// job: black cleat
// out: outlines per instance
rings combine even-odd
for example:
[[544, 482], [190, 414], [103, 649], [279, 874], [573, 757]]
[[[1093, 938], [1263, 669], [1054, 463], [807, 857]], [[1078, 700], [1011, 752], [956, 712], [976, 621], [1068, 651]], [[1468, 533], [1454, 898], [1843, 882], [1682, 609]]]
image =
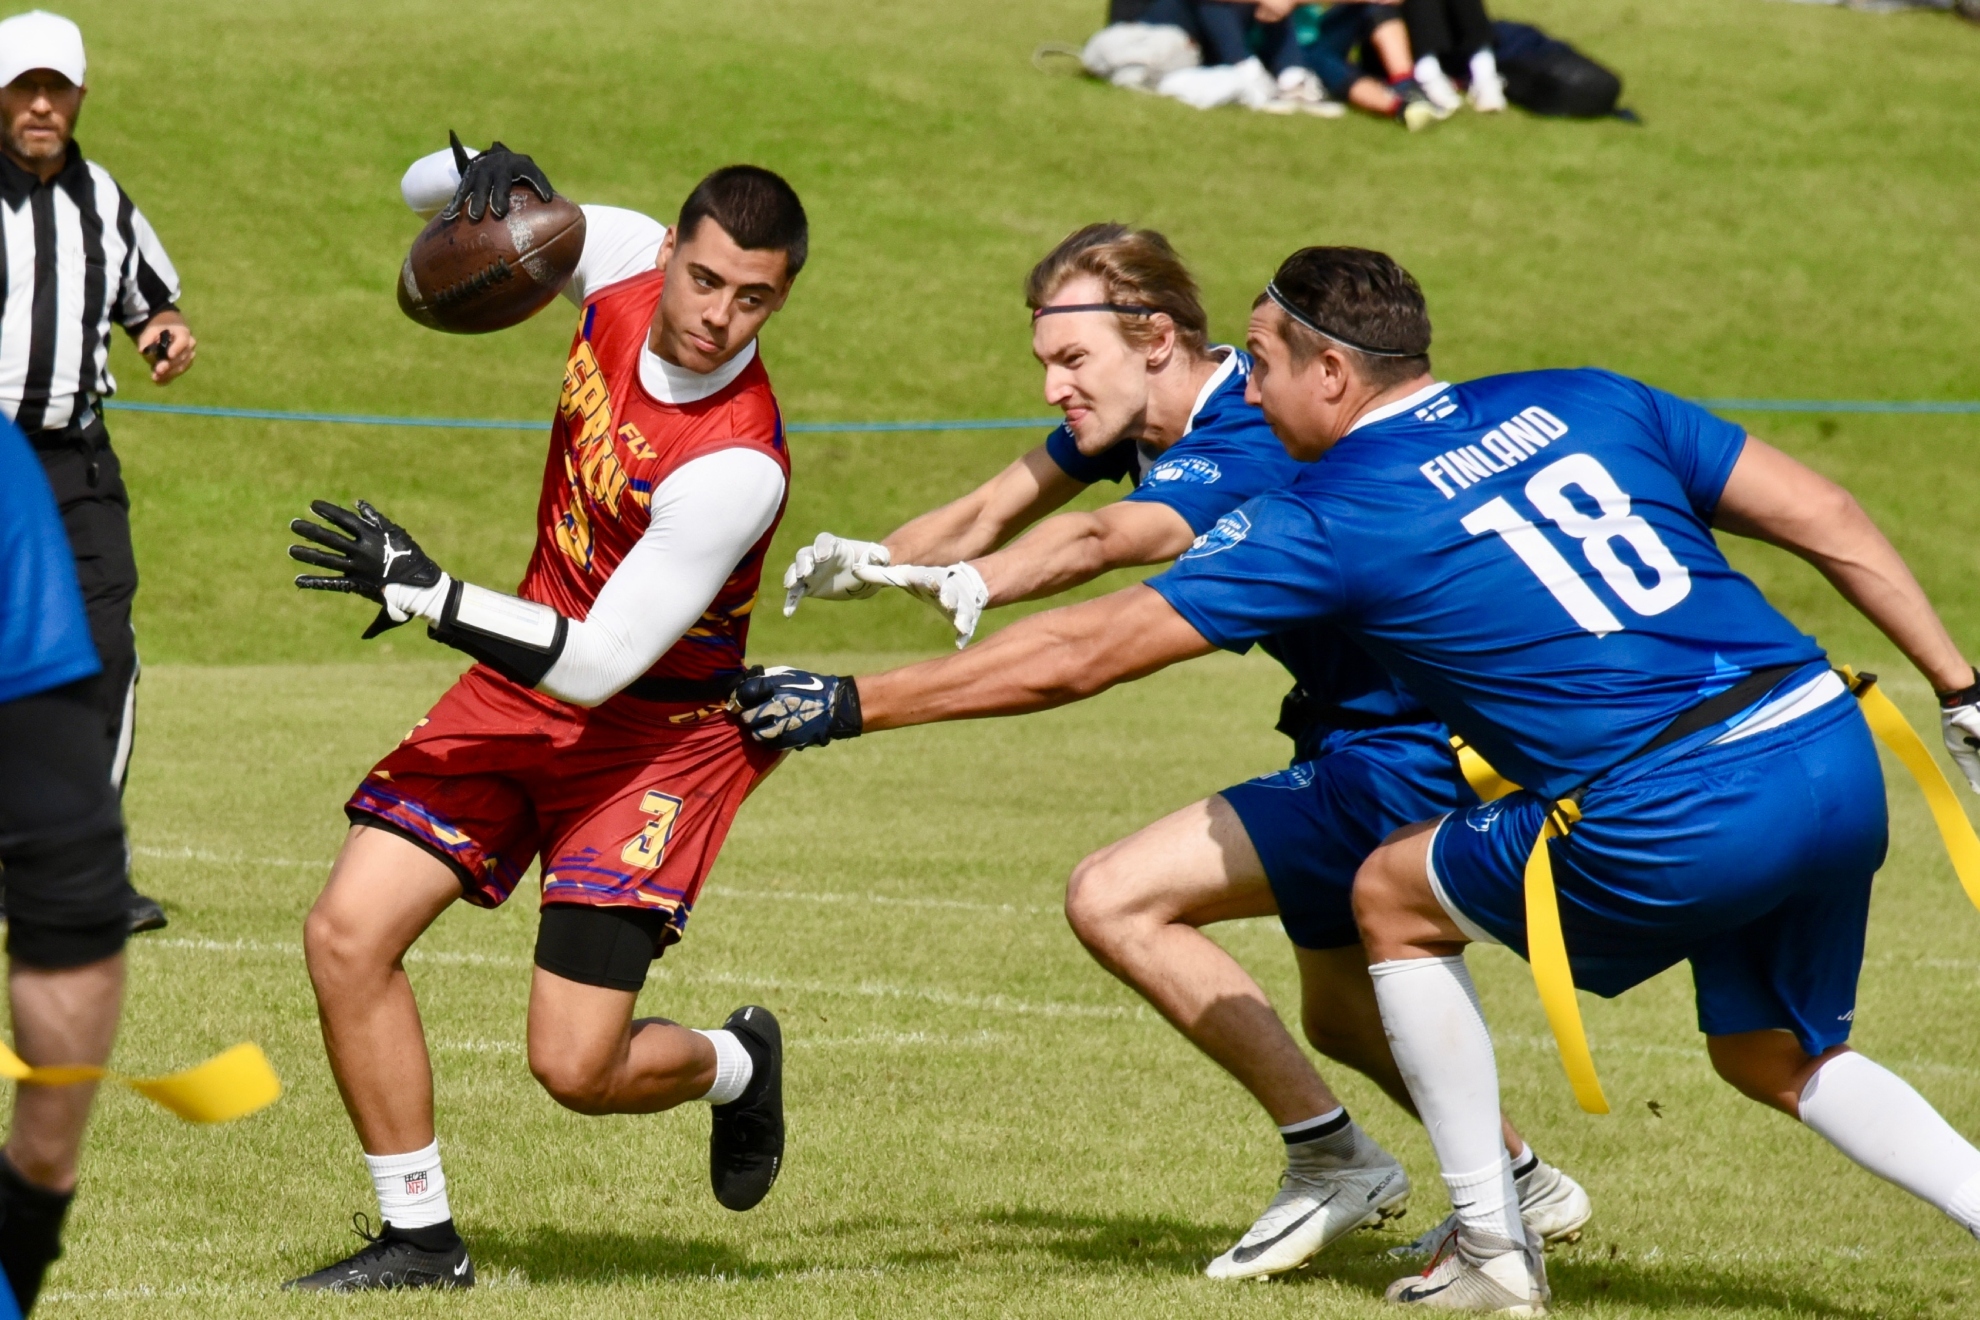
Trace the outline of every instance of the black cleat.
[[134, 934], [158, 930], [167, 927], [168, 919], [158, 900], [135, 893], [127, 909], [130, 923], [130, 932]]
[[465, 1288], [474, 1286], [475, 1273], [464, 1242], [446, 1224], [447, 1234], [453, 1237], [453, 1245], [435, 1251], [421, 1245], [417, 1238], [440, 1235], [433, 1229], [406, 1231], [387, 1223], [380, 1234], [372, 1235], [366, 1215], [353, 1215], [353, 1228], [368, 1244], [348, 1258], [282, 1285], [285, 1290], [347, 1292], [416, 1288]]
[[741, 1096], [728, 1104], [711, 1106], [710, 1171], [714, 1194], [723, 1206], [735, 1211], [749, 1211], [766, 1197], [779, 1175], [785, 1144], [781, 1067], [782, 1044], [779, 1024], [767, 1008], [746, 1006], [733, 1011], [723, 1028], [735, 1034], [753, 1059], [753, 1077]]

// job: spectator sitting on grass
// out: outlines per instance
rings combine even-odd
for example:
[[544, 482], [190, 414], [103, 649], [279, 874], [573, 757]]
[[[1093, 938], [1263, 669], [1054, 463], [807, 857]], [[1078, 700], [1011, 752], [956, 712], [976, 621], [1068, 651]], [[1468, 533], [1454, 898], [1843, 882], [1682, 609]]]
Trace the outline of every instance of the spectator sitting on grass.
[[1493, 47], [1493, 26], [1482, 0], [1401, 0], [1401, 9], [1411, 46], [1417, 56], [1413, 75], [1433, 103], [1447, 112], [1455, 112], [1463, 103], [1450, 75], [1454, 71], [1468, 69], [1470, 99], [1479, 112], [1500, 112], [1506, 108], [1506, 98]]
[[[1282, 104], [1322, 115], [1329, 97], [1377, 115], [1393, 117], [1414, 132], [1445, 117], [1416, 83], [1408, 33], [1399, 13], [1398, 0], [1371, 0], [1333, 5], [1321, 16], [1317, 39], [1302, 45], [1292, 18], [1299, 0], [1157, 0], [1143, 15], [1142, 22], [1173, 24], [1189, 32], [1202, 48], [1206, 65], [1239, 64], [1255, 54], [1278, 81]], [[1360, 64], [1350, 62], [1359, 50]]]

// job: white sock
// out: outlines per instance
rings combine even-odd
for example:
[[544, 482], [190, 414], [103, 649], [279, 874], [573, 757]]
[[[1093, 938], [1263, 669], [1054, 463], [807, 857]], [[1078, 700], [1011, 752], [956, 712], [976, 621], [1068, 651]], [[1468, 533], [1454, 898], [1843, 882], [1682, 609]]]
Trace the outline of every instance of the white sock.
[[1526, 1240], [1502, 1133], [1495, 1054], [1475, 991], [1462, 957], [1384, 961], [1370, 967], [1382, 1020], [1397, 1064], [1421, 1116], [1447, 1184], [1460, 1225], [1460, 1245], [1473, 1260], [1520, 1249]]
[[1497, 83], [1500, 79], [1494, 51], [1489, 47], [1483, 47], [1470, 58], [1470, 76], [1474, 86], [1480, 83]]
[[1923, 1097], [1901, 1078], [1856, 1052], [1847, 1052], [1830, 1059], [1811, 1077], [1800, 1095], [1800, 1119], [1860, 1166], [1924, 1199], [1980, 1237], [1980, 1151], [1953, 1129]]
[[701, 1098], [714, 1105], [731, 1103], [740, 1097], [753, 1077], [753, 1058], [733, 1033], [725, 1029], [708, 1031], [696, 1030], [713, 1044], [717, 1055], [716, 1077], [709, 1091]]
[[1427, 83], [1445, 79], [1445, 73], [1437, 56], [1426, 54], [1417, 60], [1414, 67], [1414, 76], [1419, 83]]
[[444, 1223], [452, 1218], [436, 1139], [425, 1148], [407, 1153], [377, 1156], [366, 1153], [365, 1158], [374, 1186], [381, 1218], [385, 1223], [404, 1229], [416, 1229]]

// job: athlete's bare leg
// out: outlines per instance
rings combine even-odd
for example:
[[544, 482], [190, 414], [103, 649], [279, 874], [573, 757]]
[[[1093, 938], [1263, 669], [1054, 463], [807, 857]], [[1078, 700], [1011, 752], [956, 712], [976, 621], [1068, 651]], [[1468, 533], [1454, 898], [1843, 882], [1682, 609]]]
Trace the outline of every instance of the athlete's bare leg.
[[[1296, 1123], [1333, 1109], [1340, 1103], [1292, 1037], [1256, 981], [1198, 927], [1239, 917], [1277, 915], [1277, 906], [1255, 849], [1237, 814], [1220, 795], [1181, 809], [1085, 859], [1069, 882], [1065, 909], [1073, 930], [1101, 964], [1148, 999], [1181, 1032], [1248, 1089], [1279, 1125]], [[1302, 978], [1302, 1018], [1307, 1037], [1320, 1053], [1369, 1076], [1410, 1113], [1415, 1111], [1387, 1045], [1362, 947], [1328, 950], [1295, 949]], [[1507, 1149], [1516, 1154], [1525, 1148], [1518, 1133], [1506, 1123]]]
[[[121, 954], [76, 968], [44, 969], [13, 962], [8, 975], [16, 1051], [30, 1066], [107, 1063], [117, 1030], [125, 977], [125, 957]], [[97, 1087], [95, 1083], [60, 1086], [17, 1086], [12, 1121], [5, 1148], [6, 1158], [28, 1182], [53, 1192], [66, 1193], [75, 1188], [80, 1145]]]
[[1276, 915], [1277, 909], [1256, 853], [1235, 813], [1220, 796], [1189, 805], [1081, 861], [1069, 880], [1065, 913], [1074, 932], [1102, 965], [1147, 998], [1176, 1028], [1247, 1088], [1280, 1126], [1297, 1123], [1339, 1107], [1339, 1102], [1288, 1032], [1256, 980], [1197, 927], [1233, 918]]
[[706, 1095], [716, 1079], [717, 1056], [713, 1044], [701, 1034], [660, 1018], [632, 1020], [637, 993], [580, 983], [536, 967], [527, 1021], [530, 1069], [551, 1096], [566, 1107], [583, 1114], [658, 1112]]
[[462, 896], [458, 877], [449, 867], [408, 840], [385, 831], [355, 825], [349, 833], [328, 881], [305, 922], [305, 951], [331, 1070], [365, 1152], [380, 1155], [420, 1150], [435, 1140], [431, 1067], [418, 1009], [402, 960], [407, 950], [447, 907]]

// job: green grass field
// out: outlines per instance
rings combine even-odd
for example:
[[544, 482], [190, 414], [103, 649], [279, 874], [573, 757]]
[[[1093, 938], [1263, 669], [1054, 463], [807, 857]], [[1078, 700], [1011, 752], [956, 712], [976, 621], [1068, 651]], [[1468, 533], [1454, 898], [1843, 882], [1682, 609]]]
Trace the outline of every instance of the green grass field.
[[[173, 927], [132, 944], [133, 989], [118, 1067], [163, 1071], [245, 1037], [264, 1043], [290, 1088], [274, 1111], [225, 1129], [187, 1129], [121, 1092], [101, 1103], [69, 1249], [46, 1294], [48, 1316], [458, 1313], [480, 1315], [1376, 1315], [1397, 1234], [1357, 1234], [1286, 1284], [1228, 1289], [1198, 1276], [1260, 1209], [1279, 1170], [1273, 1133], [1255, 1106], [1078, 949], [1056, 907], [1065, 874], [1086, 851], [1285, 756], [1270, 719], [1284, 678], [1265, 660], [1215, 657], [1047, 717], [899, 733], [795, 758], [746, 807], [685, 943], [656, 968], [641, 1009], [705, 1024], [754, 999], [785, 1017], [794, 1144], [773, 1199], [741, 1218], [707, 1194], [703, 1113], [593, 1121], [562, 1112], [530, 1081], [521, 1051], [532, 911], [449, 913], [416, 953], [455, 1205], [487, 1287], [466, 1297], [282, 1298], [274, 1285], [355, 1245], [341, 1225], [371, 1194], [323, 1060], [298, 947], [301, 920], [341, 835], [342, 796], [450, 681], [454, 656], [406, 632], [362, 645], [363, 610], [288, 587], [284, 523], [313, 496], [368, 496], [411, 527], [451, 571], [495, 585], [515, 579], [529, 550], [540, 434], [321, 427], [122, 414], [112, 420], [135, 495], [146, 679], [129, 807], [139, 886], [166, 901]], [[398, 172], [452, 128], [534, 153], [565, 192], [667, 214], [707, 168], [745, 158], [786, 172], [813, 214], [813, 263], [764, 343], [789, 418], [804, 421], [1039, 414], [1018, 285], [1028, 264], [1075, 224], [1115, 216], [1164, 228], [1195, 264], [1227, 337], [1278, 258], [1307, 241], [1355, 241], [1393, 250], [1427, 287], [1443, 375], [1597, 362], [1700, 397], [1980, 398], [1980, 112], [1971, 91], [1980, 31], [1937, 16], [1878, 17], [1751, 0], [1506, 0], [1505, 15], [1547, 23], [1621, 69], [1645, 127], [1462, 117], [1431, 132], [1189, 109], [1033, 70], [1034, 44], [1085, 37], [1099, 3], [1029, 0], [975, 7], [799, 0], [344, 5], [196, 0], [167, 7], [70, 3], [91, 43], [93, 93], [79, 135], [151, 215], [182, 270], [202, 361], [183, 383], [155, 392], [120, 348], [126, 399], [280, 408], [547, 419], [570, 325], [557, 313], [494, 339], [441, 338], [399, 317], [390, 286], [417, 223], [396, 200]], [[1616, 1114], [1596, 1120], [1574, 1110], [1521, 963], [1490, 949], [1472, 957], [1498, 1038], [1509, 1106], [1541, 1151], [1588, 1183], [1598, 1207], [1588, 1240], [1551, 1263], [1560, 1309], [1594, 1315], [1971, 1315], [1980, 1250], [1947, 1222], [1716, 1083], [1704, 1063], [1682, 970], [1585, 1012]], [[1856, 1043], [1908, 1076], [1966, 1132], [1980, 1131], [1980, 919], [1961, 897], [1913, 788], [1893, 779], [1894, 845], [1874, 912]], [[1975, 418], [1747, 418], [1757, 431], [1852, 485], [1897, 539], [1969, 648], [1980, 650], [1968, 513], [1980, 499]], [[1034, 435], [797, 436], [793, 495], [773, 563], [821, 528], [872, 536], [997, 469]], [[868, 670], [940, 648], [945, 629], [913, 601], [759, 612], [754, 654]], [[1748, 545], [1735, 558], [1838, 657], [1883, 670], [1916, 718], [1926, 690], [1808, 569]], [[1412, 1234], [1443, 1208], [1426, 1142], [1372, 1087], [1339, 1078], [1350, 1104], [1417, 1178]], [[1293, 1003], [1291, 956], [1271, 921], [1219, 932], [1283, 1003]]]

